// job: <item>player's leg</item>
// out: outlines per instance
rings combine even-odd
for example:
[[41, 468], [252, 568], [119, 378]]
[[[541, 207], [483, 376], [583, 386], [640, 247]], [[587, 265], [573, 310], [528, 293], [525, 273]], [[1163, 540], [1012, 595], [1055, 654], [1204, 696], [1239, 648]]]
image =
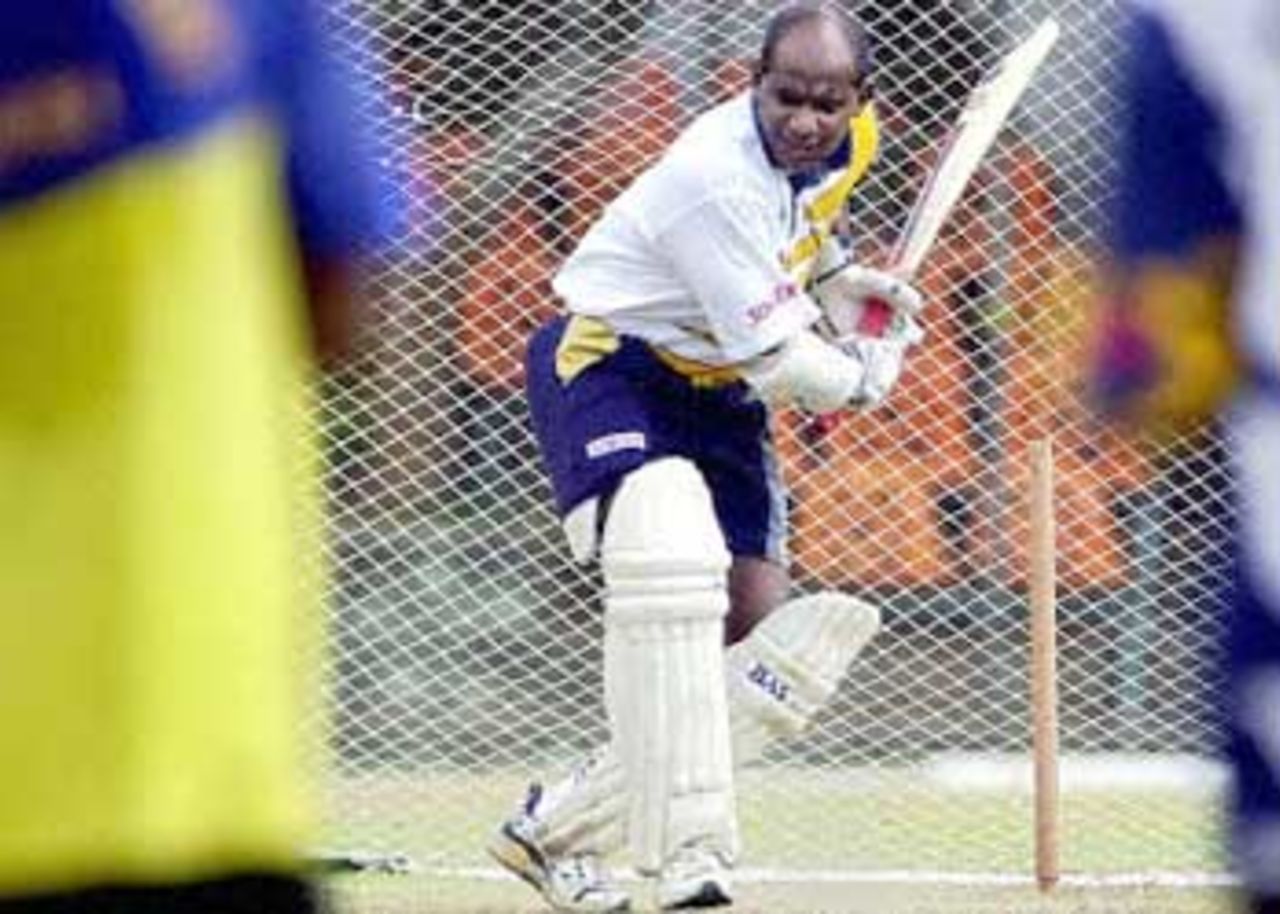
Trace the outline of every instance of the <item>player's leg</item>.
[[1249, 497], [1238, 499], [1240, 525], [1228, 629], [1227, 672], [1229, 753], [1235, 780], [1232, 820], [1235, 858], [1250, 899], [1250, 914], [1280, 914], [1280, 725], [1280, 577], [1280, 564], [1275, 555], [1276, 508], [1280, 505], [1280, 479], [1273, 474], [1274, 446], [1280, 439], [1280, 431], [1263, 432], [1261, 419], [1241, 416], [1237, 435], [1241, 452], [1239, 489]]
[[[727, 578], [730, 561], [709, 492], [698, 469], [688, 459], [664, 458], [644, 465], [624, 478], [610, 505], [600, 550], [605, 584], [605, 693], [616, 754], [625, 775], [627, 841], [640, 871], [668, 875], [692, 856], [713, 858], [726, 868], [736, 856], [737, 836], [728, 715], [724, 679], [723, 622], [728, 609]], [[688, 907], [728, 903], [727, 892], [713, 872], [698, 880], [679, 901]]]
[[1236, 532], [1226, 659], [1228, 749], [1235, 783], [1231, 820], [1234, 858], [1249, 898], [1249, 914], [1280, 914], [1280, 725], [1280, 567], [1275, 547], [1280, 524], [1280, 476], [1275, 473], [1275, 451], [1280, 442], [1280, 416], [1272, 406], [1246, 401], [1233, 415], [1232, 435], [1236, 448]]
[[557, 911], [617, 912], [630, 910], [629, 896], [614, 884], [602, 861], [624, 847], [626, 799], [623, 768], [610, 745], [576, 765], [567, 777], [545, 788], [540, 782], [530, 785], [514, 816], [503, 822], [488, 844], [488, 852], [508, 870], [538, 890]]
[[[573, 551], [582, 558], [600, 555], [606, 584], [606, 687], [616, 739], [600, 759], [581, 765], [560, 785], [531, 787], [518, 814], [503, 825], [489, 849], [497, 859], [537, 887], [557, 906], [578, 910], [613, 910], [619, 895], [600, 877], [599, 858], [622, 844], [630, 830], [652, 869], [660, 868], [669, 848], [713, 845], [725, 855], [724, 842], [704, 836], [679, 837], [700, 830], [693, 808], [715, 791], [685, 789], [704, 782], [716, 769], [729, 778], [730, 767], [721, 650], [728, 559], [704, 483], [690, 463], [677, 470], [660, 461], [640, 467], [653, 454], [680, 452], [682, 444], [650, 426], [649, 413], [672, 405], [661, 400], [671, 392], [683, 397], [684, 379], [662, 375], [665, 369], [639, 341], [615, 340], [612, 346], [593, 345], [587, 339], [577, 352], [591, 359], [592, 369], [571, 376], [575, 335], [599, 331], [588, 320], [554, 324], [534, 337], [526, 377], [534, 427], [571, 540], [596, 540]], [[679, 716], [698, 702], [716, 724], [688, 726], [686, 736], [668, 740], [641, 711], [620, 716], [614, 709], [636, 703], [648, 709], [659, 717]], [[678, 503], [656, 515], [664, 527], [656, 531], [632, 521], [650, 516], [646, 504], [666, 504], [666, 486], [648, 479], [680, 479]], [[626, 776], [628, 739], [638, 733], [643, 744], [633, 749], [649, 760], [655, 751], [669, 760], [635, 765], [636, 772], [659, 778], [645, 783]], [[682, 568], [686, 554], [704, 563], [705, 592], [692, 597], [680, 589], [694, 586], [690, 576], [664, 567]], [[647, 664], [661, 667], [669, 682], [655, 691], [656, 679], [637, 694], [634, 685], [654, 678], [643, 672], [613, 674]], [[704, 761], [698, 745], [718, 740], [724, 734], [723, 761]], [[681, 537], [690, 530], [701, 544], [691, 549]], [[708, 632], [718, 639], [710, 655], [704, 650]], [[665, 807], [670, 807], [669, 824], [654, 825]], [[635, 536], [652, 538], [634, 549], [627, 545]], [[631, 576], [634, 555], [648, 556]], [[647, 594], [650, 578], [664, 595]], [[636, 371], [644, 373], [645, 384], [635, 384]], [[637, 817], [635, 805], [651, 810]], [[638, 487], [649, 494], [630, 495]]]
[[[874, 633], [879, 618], [874, 609], [838, 594], [802, 598], [779, 609], [775, 623], [730, 650], [726, 674], [735, 765], [753, 762], [772, 738], [795, 736], [834, 690], [843, 671]], [[733, 417], [719, 429], [721, 446], [705, 455], [721, 528], [729, 530], [735, 555], [730, 575], [732, 640], [737, 641], [780, 604], [788, 583], [782, 551], [785, 499], [768, 444], [763, 411], [752, 407], [729, 409]], [[548, 790], [534, 784], [517, 815], [504, 826], [504, 832], [516, 832], [554, 861], [582, 857], [588, 861], [611, 854], [624, 844], [625, 804], [621, 791], [622, 767], [613, 745], [605, 747]], [[722, 876], [722, 861], [709, 853], [686, 861], [664, 884], [665, 900], [677, 904], [701, 889], [700, 873]], [[578, 511], [575, 554], [585, 557], [595, 553], [599, 544], [592, 539], [597, 526], [588, 512]], [[500, 833], [499, 844], [511, 841]]]
[[[596, 556], [600, 531], [598, 505], [622, 476], [644, 462], [644, 450], [621, 445], [649, 442], [651, 437], [643, 407], [624, 377], [615, 371], [610, 354], [617, 345], [590, 345], [589, 339], [574, 353], [575, 335], [594, 331], [589, 322], [559, 318], [541, 327], [530, 341], [526, 361], [526, 390], [534, 432], [574, 554], [581, 562]], [[586, 759], [561, 781], [551, 785], [531, 784], [515, 813], [493, 834], [486, 849], [499, 863], [540, 892], [556, 910], [594, 912], [629, 910], [629, 898], [610, 881], [602, 859], [624, 845], [623, 776], [620, 762], [611, 756]], [[594, 353], [591, 372], [582, 372], [581, 352]], [[564, 362], [582, 374], [566, 376]], [[582, 401], [592, 404], [590, 411], [576, 408]], [[612, 446], [591, 445], [597, 441], [612, 442]], [[585, 538], [586, 546], [574, 545]]]
[[1280, 606], [1273, 607], [1274, 615], [1266, 609], [1260, 591], [1245, 571], [1237, 570], [1236, 598], [1232, 608], [1228, 679], [1229, 704], [1228, 725], [1230, 755], [1236, 780], [1233, 805], [1234, 851], [1246, 888], [1251, 892], [1252, 911], [1280, 911], [1280, 727], [1276, 727], [1280, 714]]
[[[726, 682], [735, 767], [742, 767], [757, 760], [771, 741], [797, 736], [827, 702], [851, 664], [878, 630], [879, 614], [874, 607], [848, 595], [827, 591], [787, 600], [726, 654]], [[621, 765], [609, 745], [582, 762], [566, 777], [548, 789], [534, 784], [518, 819], [525, 819], [524, 829], [535, 831], [539, 845], [554, 858], [588, 850], [604, 857], [622, 847], [624, 839]]]
[[875, 609], [838, 593], [828, 592], [784, 602], [788, 587], [786, 542], [787, 498], [766, 412], [759, 403], [736, 400], [732, 391], [725, 391], [716, 435], [700, 454], [700, 464], [712, 488], [718, 517], [734, 559], [731, 574], [730, 648], [726, 665], [735, 757], [739, 765], [757, 759], [774, 736], [796, 736], [832, 694], [849, 663], [874, 636], [880, 621]]
[[[717, 521], [733, 557], [730, 584], [732, 603], [725, 641], [735, 643], [726, 657], [726, 680], [734, 761], [739, 766], [757, 759], [773, 735], [796, 735], [834, 690], [847, 663], [866, 644], [878, 626], [878, 614], [835, 593], [784, 603], [788, 584], [786, 565], [787, 498], [764, 406], [733, 386], [701, 393], [698, 407], [702, 427], [694, 453], [712, 494]], [[659, 884], [659, 902], [668, 907], [678, 906], [701, 881], [700, 868], [714, 881], [718, 860], [694, 853], [664, 872]], [[775, 616], [779, 622], [764, 629]]]
[[729, 581], [730, 613], [726, 620], [726, 645], [739, 643], [767, 616], [786, 601], [790, 587], [790, 579], [786, 566], [780, 561], [759, 556], [734, 555]]
[[873, 606], [848, 595], [829, 591], [785, 601], [788, 577], [781, 563], [762, 558], [735, 556], [730, 577], [731, 608], [727, 639], [730, 644], [726, 667], [735, 760], [740, 765], [756, 760], [773, 739], [797, 736], [834, 693], [851, 662], [879, 631], [879, 611]]
[[722, 647], [729, 559], [705, 484], [692, 462], [664, 457], [626, 475], [611, 500], [600, 547], [605, 583], [605, 696], [614, 738], [609, 746], [550, 792], [534, 785], [520, 814], [504, 826], [491, 850], [512, 869], [539, 887], [552, 903], [566, 910], [595, 910], [608, 897], [597, 884], [577, 898], [569, 894], [574, 869], [628, 842], [641, 871], [661, 874], [659, 902], [665, 907], [703, 907], [729, 903], [728, 870], [736, 853], [736, 824]]
[[798, 736], [832, 697], [853, 660], [873, 638], [880, 626], [880, 615], [876, 607], [843, 593], [826, 591], [790, 599], [760, 622], [747, 638], [727, 650], [726, 673], [735, 761], [740, 765], [759, 758], [772, 741]]

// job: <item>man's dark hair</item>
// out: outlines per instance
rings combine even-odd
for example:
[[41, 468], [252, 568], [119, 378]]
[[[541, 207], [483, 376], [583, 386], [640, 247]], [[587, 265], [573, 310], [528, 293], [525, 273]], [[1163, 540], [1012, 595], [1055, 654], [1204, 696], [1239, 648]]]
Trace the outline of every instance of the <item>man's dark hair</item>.
[[856, 84], [863, 84], [869, 77], [872, 66], [872, 53], [869, 35], [859, 20], [836, 5], [822, 0], [795, 0], [777, 11], [767, 23], [756, 69], [758, 76], [769, 71], [777, 45], [797, 27], [816, 20], [824, 20], [836, 26], [844, 37], [853, 53], [855, 64], [854, 80]]

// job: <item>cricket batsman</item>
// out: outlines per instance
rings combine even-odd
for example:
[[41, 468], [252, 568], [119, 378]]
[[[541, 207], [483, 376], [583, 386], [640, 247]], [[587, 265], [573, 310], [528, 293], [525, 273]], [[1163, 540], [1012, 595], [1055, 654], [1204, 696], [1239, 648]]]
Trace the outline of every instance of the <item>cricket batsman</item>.
[[[601, 561], [604, 581], [604, 686], [611, 742], [558, 785], [532, 785], [517, 814], [498, 829], [489, 850], [503, 865], [538, 889], [556, 910], [624, 911], [630, 903], [600, 865], [603, 857], [625, 846], [638, 870], [657, 879], [657, 901], [666, 910], [730, 904], [730, 874], [738, 849], [733, 768], [758, 756], [771, 738], [797, 734], [832, 694], [846, 668], [879, 628], [877, 609], [837, 592], [787, 598], [785, 498], [768, 426], [770, 406], [794, 406], [814, 412], [872, 408], [883, 401], [898, 379], [906, 351], [920, 336], [913, 319], [923, 303], [919, 292], [894, 275], [847, 262], [834, 236], [850, 195], [876, 157], [879, 131], [871, 98], [869, 42], [860, 24], [832, 5], [804, 1], [785, 6], [767, 24], [752, 88], [697, 118], [659, 160], [606, 209], [553, 280], [567, 312], [539, 329], [528, 347], [527, 387], [534, 427], [574, 558]], [[852, 333], [865, 302], [872, 297], [886, 301], [895, 314], [890, 334], [874, 339]]]

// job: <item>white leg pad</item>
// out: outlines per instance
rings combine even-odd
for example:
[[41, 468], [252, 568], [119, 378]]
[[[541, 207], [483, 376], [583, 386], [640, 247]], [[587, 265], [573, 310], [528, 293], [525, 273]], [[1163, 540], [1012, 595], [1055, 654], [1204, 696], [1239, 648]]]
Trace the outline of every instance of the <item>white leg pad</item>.
[[538, 840], [550, 855], [556, 857], [586, 853], [607, 857], [626, 844], [626, 787], [625, 776], [614, 745], [610, 743], [575, 766], [568, 776], [546, 788], [536, 811]]
[[681, 845], [698, 840], [732, 857], [736, 852], [737, 836], [730, 739], [724, 675], [723, 626], [728, 604], [726, 585], [730, 559], [713, 510], [710, 494], [696, 468], [686, 460], [671, 458], [647, 464], [624, 479], [608, 511], [601, 551], [605, 583], [605, 671], [606, 705], [627, 787], [627, 832], [637, 867], [654, 872]]
[[760, 756], [771, 740], [798, 735], [835, 692], [851, 662], [873, 638], [880, 627], [879, 609], [854, 597], [836, 592], [822, 592], [793, 599], [778, 607], [753, 629], [750, 635], [729, 650], [726, 659], [727, 687], [731, 709], [733, 751], [737, 765], [744, 765]]
[[[734, 764], [738, 768], [759, 759], [770, 742], [798, 735], [834, 692], [850, 664], [874, 637], [880, 627], [880, 611], [859, 599], [835, 592], [825, 592], [790, 600], [771, 613], [748, 638], [729, 649], [724, 669]], [[547, 849], [556, 855], [587, 852], [607, 856], [625, 845], [628, 804], [623, 767], [615, 741], [575, 769], [567, 778], [547, 790], [538, 811], [540, 834]]]

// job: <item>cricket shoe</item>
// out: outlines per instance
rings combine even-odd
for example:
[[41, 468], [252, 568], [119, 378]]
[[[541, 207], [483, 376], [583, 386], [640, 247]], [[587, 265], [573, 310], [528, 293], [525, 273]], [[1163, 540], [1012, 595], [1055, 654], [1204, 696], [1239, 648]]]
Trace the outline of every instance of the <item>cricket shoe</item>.
[[536, 811], [542, 795], [542, 785], [532, 784], [520, 812], [502, 824], [489, 843], [487, 850], [498, 863], [538, 891], [554, 910], [565, 912], [594, 912], [598, 914], [612, 914], [631, 911], [630, 898], [610, 882], [601, 866], [598, 856], [590, 853], [569, 854], [556, 857], [547, 852], [538, 839]]
[[721, 852], [697, 841], [693, 841], [677, 849], [670, 857], [658, 877], [657, 900], [661, 910], [675, 910], [718, 907], [732, 904], [731, 865], [729, 858]]

